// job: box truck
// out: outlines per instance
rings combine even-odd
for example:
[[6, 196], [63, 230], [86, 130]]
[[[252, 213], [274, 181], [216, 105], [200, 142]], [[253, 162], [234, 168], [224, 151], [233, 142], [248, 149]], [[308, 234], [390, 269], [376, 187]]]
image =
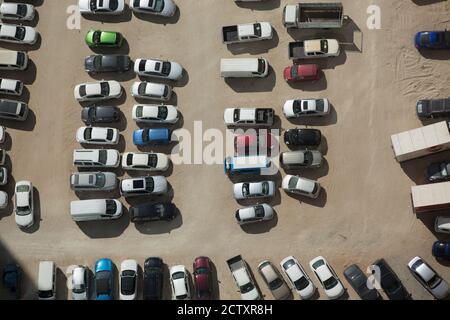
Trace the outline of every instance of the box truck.
[[450, 208], [450, 182], [442, 182], [440, 183], [429, 184], [423, 185], [413, 186], [411, 189], [412, 202], [415, 213], [418, 214], [424, 213], [432, 211], [448, 209]]

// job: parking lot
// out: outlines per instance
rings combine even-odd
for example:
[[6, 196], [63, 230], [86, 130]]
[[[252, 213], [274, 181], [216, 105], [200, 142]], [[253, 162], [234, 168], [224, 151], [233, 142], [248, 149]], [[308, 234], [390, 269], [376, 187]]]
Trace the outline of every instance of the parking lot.
[[[69, 30], [66, 25], [68, 6], [76, 4], [74, 0], [27, 1], [36, 5], [39, 14], [34, 23], [42, 38], [28, 51], [32, 63], [28, 70], [21, 73], [5, 72], [5, 76], [23, 79], [27, 88], [22, 99], [30, 104], [31, 115], [25, 123], [4, 122], [8, 135], [4, 146], [9, 156], [10, 183], [4, 188], [12, 198], [15, 180], [33, 181], [37, 224], [29, 231], [20, 231], [15, 224], [12, 201], [6, 210], [0, 211], [0, 264], [13, 259], [24, 268], [24, 298], [34, 298], [39, 260], [54, 260], [58, 267], [58, 299], [68, 298], [65, 270], [72, 264], [83, 264], [92, 267], [97, 259], [107, 257], [119, 265], [122, 260], [132, 258], [142, 264], [148, 256], [160, 256], [168, 266], [183, 264], [191, 271], [193, 259], [201, 255], [209, 256], [216, 266], [217, 299], [236, 299], [240, 297], [226, 263], [230, 257], [240, 254], [249, 264], [266, 299], [272, 298], [257, 270], [257, 265], [267, 258], [277, 265], [286, 256], [295, 255], [311, 277], [308, 262], [319, 254], [326, 257], [348, 289], [348, 299], [357, 299], [357, 295], [345, 280], [341, 272], [355, 262], [364, 270], [375, 260], [382, 257], [386, 259], [415, 299], [433, 299], [408, 271], [406, 265], [416, 254], [428, 261], [445, 280], [450, 281], [450, 267], [432, 258], [431, 247], [435, 239], [450, 240], [434, 234], [432, 218], [417, 219], [411, 208], [410, 185], [425, 183], [426, 166], [433, 161], [448, 159], [450, 151], [400, 165], [396, 161], [390, 145], [389, 135], [421, 126], [414, 109], [417, 99], [450, 96], [450, 55], [438, 54], [423, 56], [414, 48], [413, 35], [418, 30], [448, 28], [449, 3], [445, 1], [363, 0], [343, 0], [345, 14], [349, 16], [344, 27], [336, 31], [317, 31], [316, 35], [333, 37], [345, 44], [340, 57], [319, 62], [325, 76], [317, 82], [291, 86], [284, 81], [282, 70], [290, 64], [287, 48], [289, 42], [302, 38], [302, 32], [285, 30], [281, 20], [282, 12], [288, 0], [268, 0], [265, 4], [237, 5], [232, 1], [178, 0], [179, 13], [170, 19], [137, 16], [129, 11], [115, 18], [81, 19], [81, 30]], [[107, 52], [129, 54], [130, 58], [157, 58], [178, 61], [185, 69], [185, 75], [174, 87], [175, 96], [170, 103], [177, 105], [182, 117], [177, 127], [194, 132], [194, 121], [201, 121], [203, 129], [216, 128], [224, 132], [223, 110], [228, 107], [272, 107], [280, 118], [276, 126], [282, 130], [306, 125], [321, 130], [325, 140], [321, 147], [327, 161], [320, 170], [299, 172], [303, 176], [319, 180], [324, 189], [317, 200], [292, 197], [280, 189], [270, 203], [274, 206], [276, 217], [272, 221], [242, 228], [235, 223], [234, 211], [250, 202], [236, 202], [232, 196], [232, 181], [224, 174], [222, 165], [190, 164], [174, 165], [167, 175], [180, 216], [173, 221], [133, 225], [126, 214], [120, 220], [76, 224], [69, 215], [69, 201], [95, 196], [74, 193], [69, 186], [69, 173], [76, 171], [72, 164], [72, 150], [80, 147], [75, 138], [76, 129], [84, 124], [80, 120], [81, 105], [72, 97], [75, 84], [96, 80], [83, 71], [84, 57], [93, 53], [84, 43], [84, 36], [90, 28], [119, 31], [127, 38], [123, 48]], [[219, 73], [220, 57], [266, 57], [272, 69], [267, 78], [224, 82]], [[228, 47], [221, 42], [221, 26], [254, 21], [269, 21], [276, 31], [274, 38], [266, 42]], [[132, 131], [139, 128], [130, 116], [135, 99], [130, 95], [131, 84], [140, 79], [131, 72], [119, 75], [105, 75], [103, 79], [120, 81], [126, 93], [118, 102], [123, 119], [114, 126], [121, 131], [120, 152], [139, 151], [132, 143]], [[289, 122], [281, 112], [284, 101], [292, 98], [328, 98], [333, 106], [330, 117], [304, 122]], [[372, 3], [381, 7], [381, 30], [369, 30], [366, 23], [369, 16], [367, 9]], [[286, 172], [282, 170], [274, 178], [279, 188]], [[143, 151], [171, 152], [166, 148], [147, 148]], [[6, 49], [25, 50], [23, 46], [1, 45]], [[128, 176], [127, 171], [115, 170], [121, 178]], [[170, 287], [166, 280], [166, 298], [170, 298]], [[327, 299], [320, 288], [318, 299]], [[281, 151], [287, 151], [286, 145], [280, 141]], [[127, 206], [135, 203], [120, 199]]]

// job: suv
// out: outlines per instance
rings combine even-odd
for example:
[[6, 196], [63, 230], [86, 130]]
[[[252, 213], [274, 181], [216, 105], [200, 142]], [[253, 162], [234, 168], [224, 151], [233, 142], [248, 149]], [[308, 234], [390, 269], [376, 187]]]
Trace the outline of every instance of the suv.
[[145, 300], [162, 300], [163, 296], [163, 260], [158, 257], [150, 257], [145, 260], [143, 273], [144, 273], [143, 298]]
[[28, 111], [28, 106], [27, 104], [22, 102], [5, 99], [0, 99], [0, 118], [8, 119], [10, 120], [25, 121], [27, 118], [29, 110]]
[[120, 184], [120, 192], [122, 196], [127, 197], [145, 195], [161, 195], [167, 193], [168, 189], [167, 179], [163, 176], [144, 176], [146, 177], [131, 178], [122, 180]]
[[137, 205], [130, 208], [129, 210], [131, 221], [136, 223], [150, 221], [157, 221], [159, 220], [170, 221], [174, 219], [176, 215], [176, 208], [174, 204], [170, 203], [145, 203], [143, 204]]
[[74, 151], [73, 158], [73, 162], [75, 166], [80, 167], [92, 167], [90, 168], [99, 167], [118, 167], [120, 160], [120, 155], [118, 151], [113, 149], [78, 149]]
[[445, 117], [450, 117], [450, 98], [445, 99], [423, 100], [418, 100], [416, 107], [417, 116], [422, 119], [432, 118]]

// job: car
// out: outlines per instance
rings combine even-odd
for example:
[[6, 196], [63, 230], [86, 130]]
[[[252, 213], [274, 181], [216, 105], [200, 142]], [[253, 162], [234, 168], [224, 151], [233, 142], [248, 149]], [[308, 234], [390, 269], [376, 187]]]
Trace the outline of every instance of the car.
[[7, 24], [0, 23], [0, 41], [21, 44], [25, 44], [32, 45], [36, 43], [38, 39], [38, 34], [33, 27]]
[[176, 81], [181, 79], [183, 75], [183, 67], [179, 63], [172, 61], [168, 61], [156, 59], [144, 59], [140, 58], [135, 60], [134, 67], [134, 71], [137, 75], [147, 77], [152, 77], [166, 79]]
[[126, 170], [156, 171], [166, 171], [169, 167], [170, 160], [167, 155], [160, 153], [144, 153], [128, 152], [123, 154], [122, 159], [122, 168]]
[[170, 99], [172, 95], [172, 88], [169, 86], [164, 84], [142, 81], [138, 81], [133, 84], [131, 91], [131, 95], [136, 98], [145, 99], [161, 100], [166, 101]]
[[429, 182], [440, 182], [445, 181], [450, 179], [450, 162], [441, 162], [437, 163], [434, 163], [430, 164], [427, 170], [428, 178]]
[[70, 186], [72, 190], [77, 191], [114, 191], [117, 187], [117, 175], [112, 172], [79, 172], [71, 174], [70, 179]]
[[159, 220], [168, 221], [172, 221], [176, 217], [177, 213], [175, 205], [169, 202], [165, 202], [155, 203], [145, 203], [137, 205], [130, 207], [129, 211], [131, 222], [138, 223], [153, 221], [161, 221]]
[[4, 165], [6, 161], [6, 150], [4, 149], [0, 149], [0, 165]]
[[2, 94], [20, 96], [22, 93], [24, 85], [22, 81], [18, 80], [8, 79], [4, 78], [0, 78], [0, 94]]
[[408, 268], [416, 279], [420, 283], [437, 299], [444, 299], [450, 295], [450, 288], [449, 284], [438, 275], [434, 269], [430, 266], [420, 257], [416, 255], [408, 264]]
[[416, 33], [415, 38], [415, 47], [418, 49], [450, 49], [450, 30], [443, 31], [423, 31]]
[[0, 209], [5, 209], [8, 205], [9, 198], [7, 193], [4, 191], [0, 191]]
[[319, 168], [322, 166], [323, 160], [323, 156], [321, 152], [317, 150], [297, 150], [299, 151], [281, 152], [279, 159], [281, 165], [288, 168], [305, 168], [303, 169]]
[[20, 267], [18, 264], [12, 263], [8, 263], [3, 267], [2, 274], [2, 282], [5, 288], [6, 288], [13, 294], [14, 294], [16, 299], [20, 299], [21, 290], [20, 292], [21, 278], [22, 272]]
[[146, 128], [142, 129], [136, 130], [133, 133], [133, 143], [138, 146], [143, 146], [156, 144], [157, 145], [165, 145], [170, 144], [171, 140], [171, 133], [169, 129], [165, 128]]
[[450, 117], [450, 98], [445, 99], [435, 99], [429, 100], [423, 99], [418, 101], [416, 105], [416, 112], [419, 119], [423, 120], [433, 118]]
[[120, 300], [135, 300], [137, 295], [137, 289], [138, 269], [138, 265], [136, 261], [137, 260], [130, 259], [122, 261], [121, 266], [119, 277], [120, 283]]
[[320, 184], [316, 181], [305, 178], [298, 176], [290, 175], [286, 175], [282, 181], [282, 189], [288, 193], [296, 194], [304, 196], [315, 199], [319, 196], [321, 189]]
[[0, 19], [5, 20], [9, 20], [32, 21], [35, 16], [35, 9], [33, 5], [22, 3], [13, 3], [3, 2], [0, 6]]
[[265, 154], [273, 148], [277, 143], [276, 138], [272, 134], [268, 133], [261, 133], [255, 131], [255, 133], [247, 133], [234, 136], [234, 147], [236, 155], [252, 155]]
[[204, 256], [200, 256], [195, 259], [193, 263], [193, 279], [195, 290], [195, 298], [198, 300], [209, 300], [213, 299], [212, 272], [212, 262], [208, 257]]
[[360, 268], [356, 264], [352, 264], [344, 270], [343, 274], [348, 282], [353, 288], [356, 292], [361, 298], [363, 300], [379, 300], [380, 296], [378, 292], [375, 288], [368, 288], [367, 283], [368, 278]]
[[162, 195], [168, 193], [168, 184], [166, 178], [163, 176], [144, 176], [146, 177], [141, 177], [125, 179], [121, 180], [120, 185], [120, 192], [122, 196], [127, 197], [137, 196], [144, 195]]
[[175, 14], [177, 7], [173, 0], [156, 0], [152, 1], [146, 0], [130, 0], [130, 8], [137, 13], [141, 13], [158, 15], [166, 17], [171, 17]]
[[289, 288], [282, 277], [279, 273], [275, 266], [268, 260], [265, 260], [258, 265], [258, 270], [260, 274], [267, 286], [271, 292], [273, 297], [277, 300], [285, 300], [291, 298], [291, 292]]
[[224, 112], [224, 119], [225, 125], [230, 126], [272, 126], [274, 122], [274, 110], [270, 108], [227, 108]]
[[284, 78], [288, 83], [292, 82], [309, 81], [316, 81], [320, 79], [320, 70], [317, 64], [298, 65], [294, 64], [294, 65], [286, 67], [283, 72]]
[[238, 209], [235, 214], [236, 221], [241, 225], [258, 222], [273, 220], [274, 214], [273, 208], [269, 204], [263, 203], [264, 204], [259, 204], [252, 206], [244, 208]]
[[82, 108], [81, 116], [81, 120], [88, 125], [95, 123], [108, 123], [115, 122], [119, 121], [120, 117], [120, 112], [118, 107], [112, 106], [97, 106], [90, 106]]
[[3, 167], [0, 167], [0, 186], [6, 185], [8, 182], [8, 172], [7, 168]]
[[113, 81], [103, 81], [88, 83], [80, 84], [75, 87], [74, 91], [74, 95], [76, 100], [81, 102], [88, 101], [94, 101], [110, 99], [119, 98], [122, 94], [122, 89], [120, 83], [116, 81], [112, 80]]
[[449, 217], [439, 216], [435, 219], [435, 231], [438, 233], [450, 233], [450, 219]]
[[294, 129], [290, 129], [285, 131], [284, 136], [284, 142], [289, 146], [315, 147], [319, 146], [321, 144], [322, 136], [320, 130], [316, 129], [300, 129], [296, 128]]
[[125, 0], [79, 0], [78, 3], [79, 10], [81, 14], [87, 14], [104, 15], [108, 14], [110, 15], [114, 15], [123, 13], [125, 6]]
[[34, 214], [33, 191], [33, 186], [31, 182], [23, 180], [16, 183], [15, 186], [15, 220], [17, 225], [21, 228], [27, 228], [31, 227], [34, 223]]
[[313, 296], [316, 291], [316, 288], [306, 272], [298, 261], [294, 256], [288, 256], [280, 262], [281, 269], [293, 288], [299, 295], [303, 299], [309, 299]]
[[329, 299], [337, 299], [341, 297], [345, 292], [345, 290], [337, 275], [328, 263], [326, 259], [321, 256], [319, 256], [310, 261], [310, 267], [316, 276], [320, 283], [325, 293]]
[[118, 151], [113, 149], [76, 149], [73, 153], [73, 164], [78, 167], [87, 168], [94, 168], [99, 167], [103, 168], [114, 167], [118, 167], [120, 160], [120, 155]]
[[[0, 126], [0, 143], [4, 143], [6, 139], [6, 127], [1, 125]], [[4, 164], [5, 158], [5, 153], [4, 149], [0, 149], [4, 151], [1, 151], [0, 160], [0, 165]]]
[[132, 113], [132, 117], [136, 122], [154, 124], [152, 123], [169, 124], [175, 124], [178, 120], [178, 111], [176, 107], [172, 105], [145, 105], [137, 104], [133, 106]]
[[437, 258], [438, 259], [450, 259], [450, 242], [438, 241], [433, 242], [432, 251], [433, 256]]
[[72, 300], [89, 300], [89, 271], [87, 267], [79, 265], [72, 269], [71, 276], [71, 290]]
[[382, 288], [390, 300], [406, 300], [410, 299], [410, 295], [406, 289], [403, 285], [398, 277], [384, 259], [378, 259], [372, 264], [375, 268], [379, 270], [379, 274], [380, 284]]
[[121, 73], [130, 70], [131, 61], [128, 55], [108, 54], [94, 54], [86, 57], [84, 63], [86, 72], [96, 74], [94, 73], [109, 72], [116, 72]]
[[190, 300], [191, 298], [188, 276], [185, 266], [181, 265], [177, 265], [170, 268], [170, 280], [172, 291], [172, 300]]
[[113, 263], [109, 258], [103, 258], [96, 261], [94, 271], [94, 294], [95, 300], [114, 300], [114, 268]]
[[162, 300], [163, 296], [163, 279], [164, 281], [163, 272], [163, 260], [158, 257], [150, 257], [145, 260], [143, 274], [144, 272], [143, 291], [143, 300]]
[[78, 143], [85, 144], [114, 145], [118, 144], [119, 140], [119, 132], [116, 128], [98, 127], [80, 127], [76, 133], [76, 139]]
[[236, 183], [233, 188], [234, 192], [234, 199], [238, 200], [257, 198], [272, 197], [275, 195], [275, 181], [262, 181], [260, 182], [250, 182]]
[[27, 119], [29, 111], [29, 108], [27, 104], [22, 102], [5, 99], [0, 99], [0, 118], [11, 120], [21, 121], [25, 121]]
[[283, 106], [283, 112], [286, 118], [295, 118], [317, 116], [324, 116], [330, 114], [330, 105], [328, 99], [296, 99], [294, 100], [287, 100]]
[[124, 41], [124, 38], [120, 32], [108, 31], [90, 29], [87, 33], [85, 37], [85, 41], [88, 46], [93, 48], [98, 47], [109, 47], [114, 48], [121, 47]]

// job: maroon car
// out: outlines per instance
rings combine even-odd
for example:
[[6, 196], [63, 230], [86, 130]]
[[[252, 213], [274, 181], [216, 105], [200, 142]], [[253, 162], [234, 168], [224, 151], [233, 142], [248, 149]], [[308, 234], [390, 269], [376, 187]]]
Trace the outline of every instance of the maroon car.
[[195, 286], [196, 298], [200, 300], [209, 300], [213, 299], [212, 280], [212, 271], [210, 259], [207, 257], [202, 256], [198, 257], [194, 260], [193, 266], [194, 286]]

